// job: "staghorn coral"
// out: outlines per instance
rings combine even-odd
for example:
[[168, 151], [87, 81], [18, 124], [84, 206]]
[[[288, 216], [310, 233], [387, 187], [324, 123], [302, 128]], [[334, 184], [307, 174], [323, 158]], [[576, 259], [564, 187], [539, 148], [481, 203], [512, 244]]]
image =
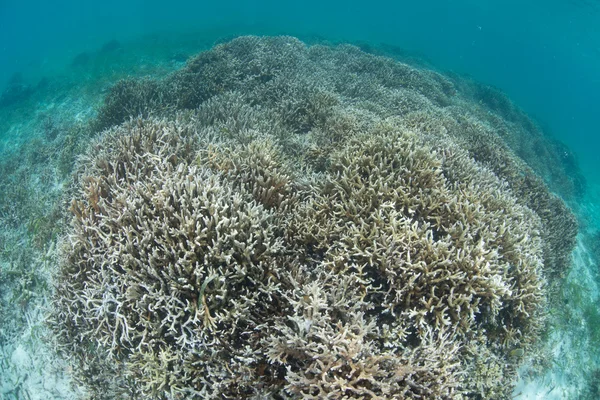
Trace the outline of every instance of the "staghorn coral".
[[118, 81], [115, 85], [110, 88], [110, 94], [105, 97], [105, 101], [93, 124], [93, 129], [99, 131], [109, 127], [123, 123], [131, 116], [147, 116], [154, 111], [161, 108], [164, 102], [163, 96], [159, 82], [147, 78], [145, 79], [125, 79]]
[[445, 329], [435, 331], [428, 326], [423, 333], [423, 341], [420, 346], [410, 347], [398, 346], [399, 342], [386, 325], [378, 326], [378, 318], [372, 313], [373, 305], [365, 296], [371, 287], [366, 279], [358, 274], [340, 275], [325, 265], [320, 265], [309, 273], [302, 267], [289, 274], [292, 288], [284, 292], [289, 308], [288, 314], [275, 320], [275, 331], [264, 340], [269, 362], [287, 367], [285, 391], [295, 397], [308, 399], [337, 398], [361, 398], [365, 399], [407, 397], [449, 398], [459, 393], [460, 372], [459, 345]]
[[[143, 115], [103, 132], [80, 160], [71, 194], [71, 226], [65, 234], [51, 322], [60, 348], [76, 365], [77, 376], [94, 397], [173, 398], [359, 398], [508, 398], [521, 356], [534, 348], [545, 318], [543, 311], [550, 288], [560, 284], [560, 275], [566, 270], [576, 228], [569, 210], [507, 146], [501, 133], [469, 111], [467, 99], [458, 97], [451, 81], [438, 74], [363, 53], [351, 46], [307, 48], [296, 39], [243, 37], [224, 44], [191, 60], [183, 70], [153, 84], [162, 102], [145, 104]], [[113, 121], [107, 108], [98, 115], [101, 121]], [[129, 103], [119, 96], [105, 104]], [[563, 235], [562, 248], [551, 240]], [[494, 362], [482, 369], [483, 357]]]
[[[577, 230], [577, 222], [562, 202], [545, 187], [544, 180], [552, 189], [568, 199], [581, 195], [585, 183], [573, 159], [562, 146], [544, 136], [535, 123], [519, 110], [500, 91], [455, 76], [447, 77], [433, 71], [415, 67], [386, 58], [363, 53], [355, 46], [341, 45], [336, 48], [318, 45], [307, 47], [296, 39], [288, 37], [242, 37], [227, 43], [220, 44], [190, 60], [186, 67], [153, 84], [145, 80], [117, 84], [99, 114], [102, 128], [123, 121], [128, 116], [135, 117], [203, 107], [221, 96], [238, 98], [231, 102], [245, 103], [245, 109], [261, 107], [263, 111], [277, 114], [268, 118], [274, 126], [265, 128], [263, 122], [258, 130], [288, 139], [284, 147], [298, 153], [298, 145], [291, 142], [289, 133], [327, 136], [329, 140], [337, 140], [344, 132], [332, 132], [332, 115], [340, 101], [353, 108], [353, 112], [338, 113], [350, 118], [363, 114], [345, 131], [350, 132], [365, 127], [357, 125], [373, 118], [399, 117], [407, 128], [454, 138], [474, 158], [508, 183], [522, 202], [542, 217], [544, 242], [549, 244], [545, 250], [546, 266], [559, 279], [568, 268]], [[141, 96], [145, 88], [151, 88], [151, 96]], [[228, 130], [232, 122], [221, 121]], [[230, 108], [240, 110], [239, 105], [231, 104]], [[317, 152], [322, 152], [323, 143], [319, 143]], [[208, 108], [222, 118], [223, 113]], [[110, 107], [124, 103], [128, 107]]]
[[[281, 246], [269, 221], [270, 215], [247, 194], [237, 191], [210, 171], [186, 165], [185, 160], [191, 153], [185, 140], [178, 141], [177, 126], [169, 123], [137, 121], [126, 127], [128, 135], [117, 130], [93, 148], [95, 155], [93, 162], [83, 173], [80, 192], [71, 207], [75, 218], [75, 236], [68, 245], [64, 284], [59, 292], [65, 320], [67, 338], [100, 347], [113, 358], [127, 357], [124, 377], [139, 380], [141, 393], [150, 394], [163, 391], [187, 393], [188, 381], [208, 376], [197, 367], [190, 378], [184, 377], [191, 372], [182, 370], [179, 378], [162, 377], [167, 381], [141, 380], [150, 367], [144, 365], [155, 359], [155, 368], [163, 368], [170, 354], [195, 354], [197, 364], [203, 359], [195, 349], [215, 341], [234, 343], [246, 330], [252, 330], [264, 317], [254, 313], [259, 310], [256, 304], [268, 302], [268, 287], [261, 287], [267, 276], [271, 257]], [[212, 354], [207, 358], [213, 367], [205, 363], [205, 368], [220, 368], [225, 376], [230, 355], [222, 352], [221, 362]], [[86, 275], [83, 281], [70, 279], [71, 275]], [[90, 342], [97, 334], [104, 339]], [[98, 281], [98, 285], [80, 284]], [[239, 356], [251, 349], [241, 349]]]
[[[445, 325], [458, 324], [460, 328], [471, 329], [476, 315], [485, 308], [492, 318], [509, 305], [514, 308], [507, 314], [518, 321], [501, 321], [504, 326], [527, 326], [526, 320], [540, 302], [539, 277], [541, 243], [536, 232], [540, 226], [536, 216], [505, 193], [500, 182], [485, 170], [477, 170], [461, 151], [446, 143], [446, 149], [439, 153], [421, 143], [418, 136], [410, 134], [397, 134], [393, 125], [355, 137], [338, 153], [332, 154], [331, 177], [324, 182], [312, 201], [303, 205], [293, 225], [298, 231], [293, 240], [305, 248], [309, 247], [335, 269], [354, 264], [369, 266], [370, 272], [362, 271], [382, 286], [381, 293], [371, 300], [393, 315], [398, 304], [402, 305], [401, 319], [416, 327], [431, 324], [438, 329]], [[522, 292], [517, 294], [511, 284], [516, 280]], [[436, 293], [431, 293], [432, 281], [436, 283]]]

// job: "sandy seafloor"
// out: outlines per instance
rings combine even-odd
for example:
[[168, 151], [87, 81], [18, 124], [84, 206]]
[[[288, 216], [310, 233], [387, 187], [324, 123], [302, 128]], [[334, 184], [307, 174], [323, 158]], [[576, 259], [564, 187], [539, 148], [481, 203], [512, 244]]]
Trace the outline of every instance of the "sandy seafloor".
[[[0, 157], [2, 161], [15, 160], [19, 164], [11, 166], [18, 180], [6, 183], [15, 193], [0, 193], [0, 201], [23, 198], [23, 204], [5, 207], [0, 220], [0, 399], [75, 399], [84, 394], [71, 385], [70, 367], [52, 351], [44, 323], [52, 284], [52, 273], [57, 264], [54, 232], [40, 234], [44, 220], [54, 215], [43, 207], [60, 207], [60, 197], [70, 181], [70, 174], [61, 173], [61, 163], [56, 158], [66, 144], [73, 145], [73, 155], [86, 146], [85, 138], [74, 144], [69, 141], [77, 127], [92, 118], [106, 91], [116, 80], [129, 76], [145, 76], [160, 77], [183, 66], [186, 58], [211, 46], [221, 33], [213, 32], [204, 36], [166, 37], [149, 36], [130, 43], [119, 43], [116, 52], [93, 48], [81, 59], [70, 60], [47, 80], [48, 84], [27, 99], [13, 106], [0, 108]], [[550, 312], [552, 329], [546, 340], [553, 356], [548, 368], [540, 372], [524, 364], [514, 394], [514, 399], [566, 399], [597, 398], [600, 382], [600, 316], [598, 312], [598, 260], [594, 259], [593, 243], [600, 239], [596, 234], [600, 229], [600, 184], [589, 183], [586, 196], [577, 204], [570, 204], [580, 220], [580, 232], [571, 270], [558, 303]], [[31, 222], [23, 212], [24, 204], [33, 212], [45, 216]], [[30, 75], [36, 80], [42, 76], [42, 71], [33, 71]]]

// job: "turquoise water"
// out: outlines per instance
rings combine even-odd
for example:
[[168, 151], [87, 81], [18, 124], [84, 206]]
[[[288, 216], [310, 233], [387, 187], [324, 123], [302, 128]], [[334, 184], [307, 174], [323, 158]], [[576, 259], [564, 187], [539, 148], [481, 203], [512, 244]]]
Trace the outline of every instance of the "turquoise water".
[[[289, 269], [311, 267], [330, 278], [322, 266], [358, 263], [372, 250], [369, 242], [362, 256], [352, 256], [348, 242], [328, 250], [313, 250], [345, 234], [343, 229], [324, 239], [303, 237], [303, 232], [280, 233], [311, 218], [312, 197], [341, 202], [335, 181], [343, 176], [340, 152], [365, 156], [350, 143], [339, 149], [333, 131], [354, 124], [362, 129], [357, 139], [393, 158], [406, 148], [390, 154], [377, 141], [386, 129], [416, 131], [401, 139], [434, 155], [420, 161], [442, 166], [448, 180], [471, 181], [450, 160], [462, 151], [493, 174], [478, 177], [487, 184], [468, 204], [496, 196], [506, 202], [495, 206], [510, 220], [515, 212], [507, 203], [534, 210], [506, 235], [518, 237], [523, 258], [511, 258], [508, 241], [489, 239], [489, 252], [508, 259], [501, 281], [502, 303], [510, 304], [529, 279], [546, 292], [547, 304], [531, 295], [544, 312], [532, 316], [532, 328], [513, 305], [494, 315], [486, 304], [469, 323], [488, 330], [483, 336], [469, 337], [459, 330], [456, 347], [427, 347], [422, 343], [441, 343], [444, 336], [397, 325], [391, 328], [396, 336], [409, 331], [401, 346], [378, 331], [364, 335], [380, 345], [364, 342], [350, 365], [391, 367], [363, 356], [374, 351], [382, 359], [405, 352], [392, 375], [383, 375], [356, 390], [305, 388], [283, 371], [295, 369], [274, 356], [251, 363], [261, 385], [229, 392], [231, 398], [308, 398], [329, 389], [335, 399], [343, 393], [362, 399], [389, 390], [372, 382], [389, 379], [397, 384], [407, 375], [428, 384], [418, 367], [409, 373], [407, 365], [431, 366], [418, 357], [418, 349], [427, 348], [435, 359], [447, 351], [450, 366], [455, 358], [481, 381], [467, 384], [451, 371], [444, 379], [459, 381], [425, 393], [424, 398], [459, 398], [463, 392], [474, 398], [557, 399], [600, 399], [600, 206], [600, 113], [600, 3], [591, 0], [509, 1], [354, 2], [320, 1], [232, 1], [224, 4], [184, 1], [29, 2], [0, 2], [0, 399], [73, 399], [102, 394], [110, 398], [177, 398], [174, 378], [171, 391], [155, 385], [119, 357], [121, 349], [100, 340], [118, 362], [106, 364], [102, 346], [76, 329], [72, 331], [56, 323], [56, 315], [67, 320], [70, 314], [52, 311], [52, 306], [78, 303], [62, 292], [78, 293], [78, 285], [65, 284], [65, 265], [81, 256], [64, 245], [75, 236], [96, 244], [92, 233], [101, 220], [87, 219], [84, 205], [98, 214], [98, 193], [91, 189], [97, 177], [113, 178], [95, 157], [119, 151], [117, 138], [137, 133], [135, 126], [119, 125], [133, 116], [164, 118], [167, 132], [180, 123], [208, 144], [194, 157], [177, 153], [183, 166], [211, 170], [200, 174], [209, 183], [216, 175], [228, 177], [212, 189], [218, 194], [236, 191], [267, 210], [277, 223], [267, 235], [280, 235]], [[309, 293], [310, 281], [320, 282], [321, 274], [289, 277], [275, 268], [271, 273], [295, 313], [287, 316], [294, 321], [315, 293]], [[213, 327], [218, 295], [234, 289], [217, 286], [225, 281], [207, 272], [190, 299], [197, 312], [205, 306], [203, 327]], [[278, 181], [281, 170], [290, 175], [292, 200], [266, 200], [252, 180], [257, 174]], [[368, 271], [353, 302], [359, 305], [372, 288], [374, 301], [394, 303], [374, 288], [396, 280], [396, 274], [377, 278]], [[404, 218], [413, 218], [433, 241], [451, 235], [446, 225], [426, 230], [440, 221], [408, 206]], [[297, 323], [299, 331], [322, 330], [324, 337], [334, 336], [347, 319], [320, 326], [312, 316]], [[89, 349], [91, 367], [102, 369], [95, 386], [69, 357], [76, 357]], [[123, 196], [154, 184], [148, 176], [111, 189]], [[522, 324], [523, 338], [515, 339], [485, 319], [499, 318], [506, 326]], [[516, 265], [527, 268], [543, 259], [544, 273], [512, 276]], [[96, 284], [98, 277], [84, 284], [97, 298], [120, 295]], [[358, 311], [392, 326], [391, 317], [376, 306]], [[298, 70], [275, 58], [297, 46]], [[262, 91], [283, 70], [289, 79], [274, 87], [275, 101]], [[227, 176], [237, 155], [253, 173]], [[352, 226], [335, 211], [324, 224]], [[303, 203], [302, 219], [279, 204]], [[148, 374], [174, 372], [177, 363], [150, 368]], [[282, 340], [290, 340], [289, 325], [273, 323]], [[205, 393], [183, 390], [180, 398], [212, 398]], [[378, 209], [387, 221], [395, 219], [387, 204]], [[266, 320], [282, 310], [257, 308]], [[338, 378], [351, 376], [342, 366], [329, 372]], [[440, 328], [436, 321], [423, 322], [406, 311], [405, 318]], [[170, 355], [158, 343], [164, 357], [185, 354], [185, 345]], [[268, 348], [282, 344], [269, 337], [259, 344]], [[498, 228], [491, 226], [473, 236], [479, 239]], [[306, 357], [330, 359], [312, 348]], [[406, 399], [418, 393], [413, 383], [407, 386]], [[306, 47], [293, 39], [267, 39], [279, 35], [296, 36]], [[130, 382], [105, 380], [111, 376], [125, 375]], [[470, 348], [483, 349], [482, 358], [472, 357]], [[308, 190], [322, 178], [334, 182]], [[171, 150], [153, 148], [159, 159]], [[305, 290], [295, 303], [296, 291], [285, 284]], [[409, 199], [425, 196], [416, 187]], [[391, 65], [371, 57], [389, 56]], [[147, 164], [167, 175], [161, 164]], [[207, 50], [212, 58], [193, 58]], [[262, 38], [233, 40], [245, 34]], [[100, 133], [113, 126], [114, 137]], [[217, 72], [202, 70], [213, 62]], [[239, 149], [220, 152], [211, 146]], [[186, 92], [191, 81], [199, 90]], [[258, 167], [252, 159], [269, 160]], [[480, 216], [494, 222], [496, 214]], [[214, 390], [214, 380], [202, 390]], [[238, 238], [225, 246], [238, 247]], [[97, 251], [98, 260], [110, 253]], [[253, 358], [245, 352], [238, 359]], [[97, 315], [87, 309], [81, 315]]]
[[596, 108], [600, 101], [600, 80], [598, 73], [600, 63], [599, 6], [595, 1], [556, 0], [540, 2], [510, 1], [475, 1], [393, 2], [376, 0], [367, 7], [361, 2], [310, 1], [306, 2], [252, 1], [234, 1], [221, 4], [175, 1], [166, 8], [162, 2], [145, 1], [133, 2], [110, 1], [90, 4], [64, 1], [36, 4], [8, 1], [0, 3], [0, 27], [3, 40], [0, 70], [0, 82], [6, 82], [13, 72], [24, 71], [38, 78], [45, 68], [58, 68], [79, 52], [97, 48], [110, 39], [125, 40], [149, 33], [168, 31], [222, 30], [233, 34], [248, 33], [316, 35], [329, 39], [352, 41], [358, 40], [399, 46], [406, 50], [417, 52], [441, 68], [471, 75], [481, 81], [499, 87], [529, 113], [545, 123], [553, 134], [576, 151], [589, 179], [596, 179], [594, 172], [598, 170], [596, 131], [600, 123]]

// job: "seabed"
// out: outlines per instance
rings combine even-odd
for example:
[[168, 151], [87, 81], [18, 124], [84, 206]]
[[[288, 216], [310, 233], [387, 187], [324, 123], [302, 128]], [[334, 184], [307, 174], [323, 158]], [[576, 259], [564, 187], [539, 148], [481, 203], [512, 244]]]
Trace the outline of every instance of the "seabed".
[[[109, 42], [102, 48], [77, 55], [61, 71], [41, 80], [40, 70], [28, 73], [41, 83], [14, 82], [32, 92], [0, 108], [0, 237], [0, 399], [77, 399], [86, 395], [85, 389], [75, 386], [72, 379], [73, 366], [55, 353], [51, 338], [53, 333], [46, 324], [58, 263], [58, 241], [65, 227], [58, 219], [65, 206], [63, 196], [71, 185], [73, 168], [76, 158], [85, 151], [90, 139], [82, 135], [88, 123], [95, 118], [107, 92], [119, 79], [141, 77], [159, 79], [184, 67], [188, 58], [211, 47], [223, 34], [213, 32], [196, 35], [149, 37], [126, 43]], [[526, 353], [513, 394], [514, 399], [600, 399], [600, 315], [598, 281], [600, 245], [600, 185], [590, 183], [584, 195], [565, 199], [579, 220], [579, 232], [571, 266], [556, 300], [550, 303], [548, 312], [549, 330], [543, 337], [545, 352], [550, 355], [543, 366], [529, 362]]]

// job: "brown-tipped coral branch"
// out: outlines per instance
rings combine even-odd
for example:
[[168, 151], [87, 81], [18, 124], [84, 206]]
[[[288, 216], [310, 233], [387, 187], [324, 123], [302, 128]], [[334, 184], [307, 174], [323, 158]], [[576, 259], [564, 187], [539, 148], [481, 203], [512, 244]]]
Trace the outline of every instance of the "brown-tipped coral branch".
[[[72, 219], [57, 281], [52, 325], [63, 350], [78, 364], [78, 377], [97, 397], [241, 399], [391, 399], [510, 398], [512, 380], [523, 357], [515, 357], [513, 349], [531, 350], [544, 324], [543, 308], [549, 292], [566, 269], [576, 230], [572, 214], [513, 152], [491, 126], [518, 136], [519, 129], [475, 105], [459, 82], [430, 71], [364, 53], [351, 46], [307, 46], [293, 38], [242, 37], [221, 45], [190, 60], [186, 67], [160, 81], [121, 81], [110, 94], [98, 118], [98, 127], [107, 128], [80, 160], [71, 207]], [[129, 120], [125, 110], [136, 110], [142, 117]]]

